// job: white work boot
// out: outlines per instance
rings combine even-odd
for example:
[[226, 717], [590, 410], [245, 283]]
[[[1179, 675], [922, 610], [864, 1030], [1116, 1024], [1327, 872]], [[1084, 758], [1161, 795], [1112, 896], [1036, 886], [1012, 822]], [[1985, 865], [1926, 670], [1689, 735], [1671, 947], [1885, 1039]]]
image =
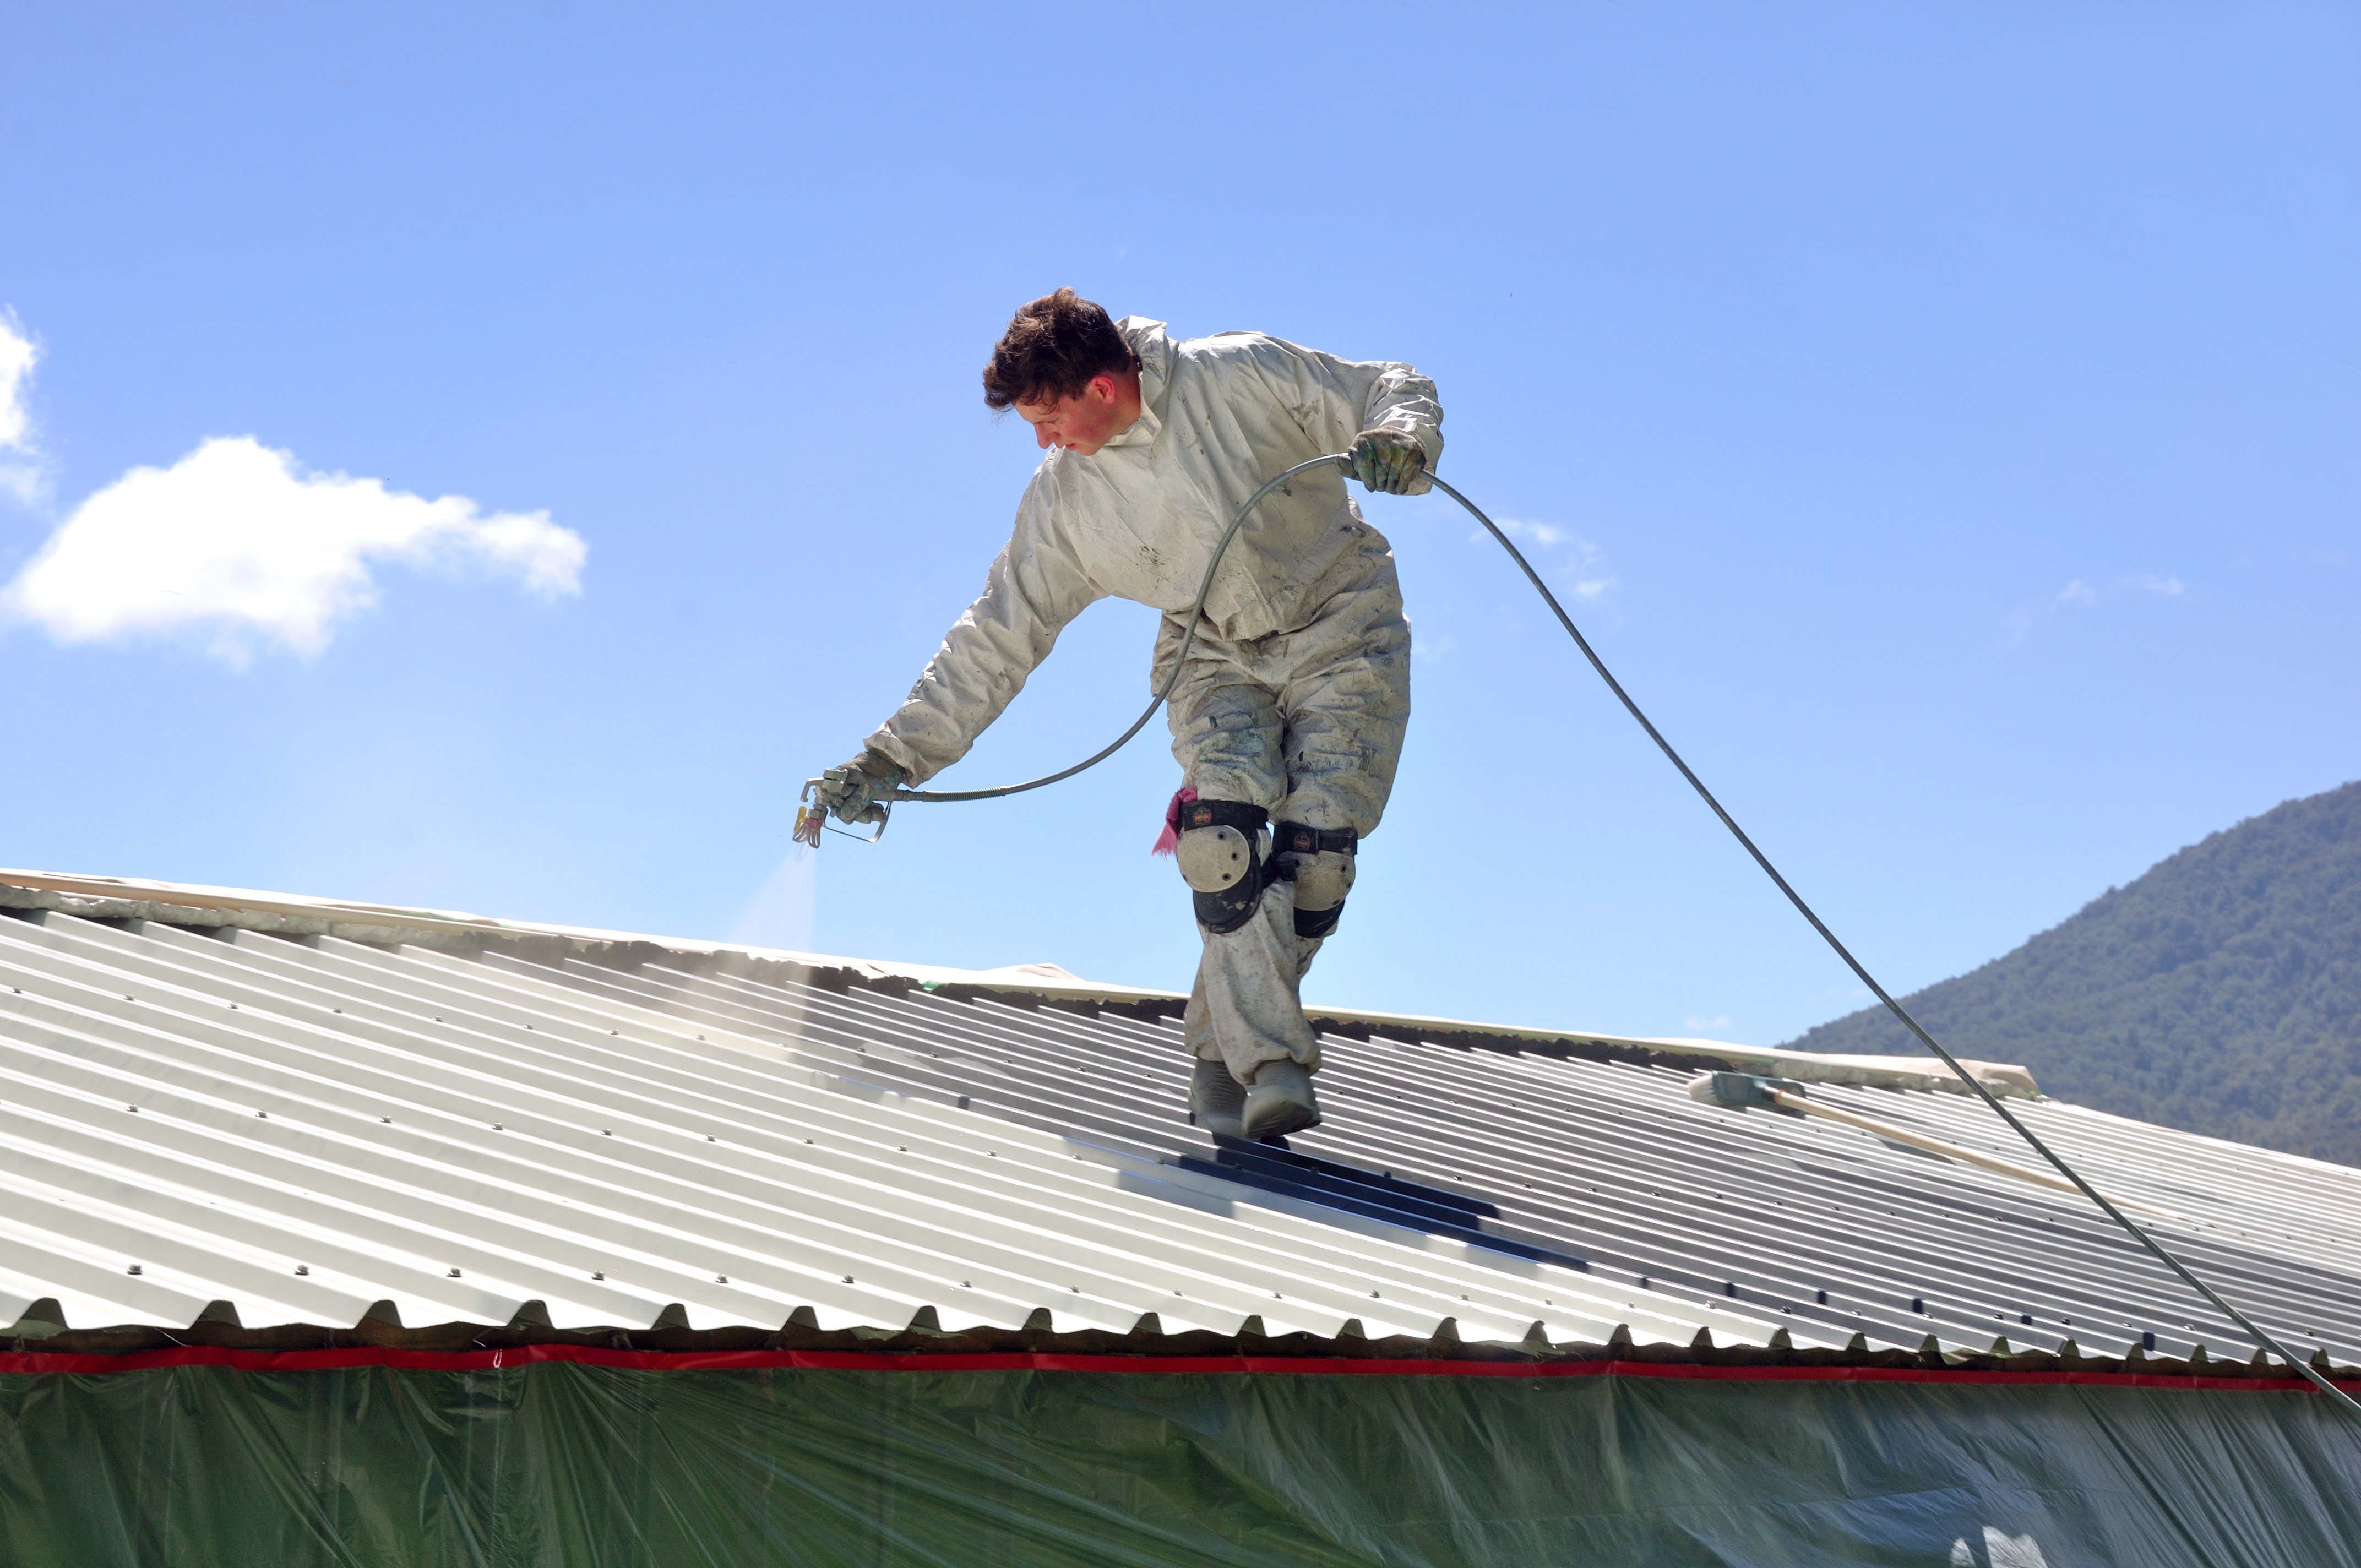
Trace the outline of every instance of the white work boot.
[[1298, 1061], [1283, 1058], [1261, 1063], [1246, 1092], [1242, 1120], [1243, 1136], [1249, 1140], [1263, 1140], [1318, 1126], [1323, 1119], [1309, 1070]]
[[1222, 1061], [1201, 1058], [1194, 1060], [1189, 1097], [1191, 1124], [1212, 1135], [1235, 1139], [1246, 1138], [1241, 1118], [1247, 1092]]

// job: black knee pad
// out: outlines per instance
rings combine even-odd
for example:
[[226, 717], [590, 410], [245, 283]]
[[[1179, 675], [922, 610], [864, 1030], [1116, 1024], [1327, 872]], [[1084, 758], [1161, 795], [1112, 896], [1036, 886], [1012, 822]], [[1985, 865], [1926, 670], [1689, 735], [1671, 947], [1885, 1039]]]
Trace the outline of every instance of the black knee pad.
[[1213, 894], [1192, 891], [1192, 905], [1196, 920], [1214, 935], [1225, 935], [1242, 928], [1253, 916], [1259, 904], [1261, 893], [1268, 886], [1267, 883], [1248, 888], [1242, 883], [1238, 888]]
[[1337, 927], [1345, 903], [1341, 902], [1323, 910], [1296, 909], [1293, 913], [1294, 931], [1300, 939], [1324, 938], [1333, 934]]
[[1191, 884], [1196, 920], [1218, 936], [1237, 930], [1251, 919], [1274, 876], [1273, 858], [1264, 852], [1262, 835], [1268, 817], [1265, 808], [1236, 802], [1200, 800], [1183, 803], [1180, 811], [1180, 843], [1176, 855], [1185, 880]]
[[[1351, 828], [1322, 830], [1299, 822], [1280, 822], [1274, 829], [1276, 876], [1291, 879], [1296, 871], [1292, 857], [1334, 852], [1355, 857], [1357, 848], [1357, 834]], [[1341, 896], [1334, 905], [1320, 909], [1296, 909], [1293, 914], [1294, 930], [1300, 939], [1323, 939], [1335, 931], [1345, 901]]]

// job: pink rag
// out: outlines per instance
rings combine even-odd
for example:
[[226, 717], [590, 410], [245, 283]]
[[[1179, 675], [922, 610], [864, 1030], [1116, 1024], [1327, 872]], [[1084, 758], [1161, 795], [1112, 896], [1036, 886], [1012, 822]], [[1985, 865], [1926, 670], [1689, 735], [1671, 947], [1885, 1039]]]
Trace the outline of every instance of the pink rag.
[[1184, 785], [1172, 795], [1167, 808], [1163, 829], [1154, 843], [1152, 853], [1159, 857], [1176, 853], [1179, 837], [1180, 808], [1184, 803], [1195, 801], [1199, 796], [1193, 787]]

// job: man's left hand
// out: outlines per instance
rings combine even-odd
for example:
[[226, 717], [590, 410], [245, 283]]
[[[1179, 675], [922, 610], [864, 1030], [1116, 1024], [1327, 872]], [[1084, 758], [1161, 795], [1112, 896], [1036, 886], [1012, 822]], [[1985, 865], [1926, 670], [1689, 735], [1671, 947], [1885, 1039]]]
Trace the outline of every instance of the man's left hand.
[[1426, 459], [1423, 449], [1413, 436], [1400, 430], [1379, 427], [1361, 432], [1347, 453], [1346, 461], [1351, 474], [1371, 490], [1398, 495], [1410, 494], [1422, 488]]

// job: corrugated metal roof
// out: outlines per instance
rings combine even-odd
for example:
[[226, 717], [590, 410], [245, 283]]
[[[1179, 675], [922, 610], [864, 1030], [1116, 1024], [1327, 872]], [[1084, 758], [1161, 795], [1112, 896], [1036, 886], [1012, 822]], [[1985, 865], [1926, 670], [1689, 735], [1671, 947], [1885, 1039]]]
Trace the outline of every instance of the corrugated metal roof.
[[[1149, 1313], [1163, 1330], [1429, 1335], [1447, 1318], [1466, 1341], [1521, 1341], [1537, 1321], [1554, 1342], [1757, 1344], [1988, 1347], [2119, 1352], [2151, 1332], [2158, 1354], [2246, 1356], [2250, 1348], [2081, 1201], [1827, 1124], [1694, 1102], [1685, 1041], [1658, 1051], [1439, 1030], [1441, 1045], [1407, 1021], [1324, 1036], [1326, 1125], [1278, 1150], [1216, 1146], [1185, 1124], [1177, 1010], [1153, 994], [1063, 1000], [697, 951], [695, 946], [474, 936], [461, 949], [23, 909], [0, 924], [0, 1154], [13, 1199], [0, 1217], [0, 1324], [51, 1297], [72, 1325], [183, 1325], [222, 1300], [246, 1323], [351, 1324], [385, 1299], [409, 1322], [506, 1322], [538, 1300], [556, 1326], [647, 1325], [677, 1302], [693, 1327], [778, 1326], [801, 1307], [820, 1328], [901, 1327], [931, 1308], [942, 1325], [1132, 1331]], [[2155, 1223], [2169, 1245], [2291, 1345], [2353, 1361], [2361, 1335], [2361, 1173], [2036, 1100], [2019, 1111], [2104, 1189], [2175, 1215]], [[1941, 1138], [2022, 1158], [1982, 1107], [1956, 1095], [1819, 1082], [1813, 1098]]]
[[[333, 936], [381, 945], [404, 943], [475, 951], [484, 939], [558, 938], [577, 954], [596, 954], [610, 965], [662, 954], [678, 961], [747, 955], [745, 949], [721, 944], [528, 922], [503, 921], [460, 912], [367, 904], [241, 889], [0, 868], [0, 908], [49, 909], [115, 921], [151, 919], [293, 936]], [[1821, 1055], [1703, 1039], [1657, 1039], [1556, 1027], [1543, 1029], [1331, 1008], [1315, 1014], [1314, 1022], [1360, 1038], [1373, 1031], [1449, 1041], [1466, 1035], [1499, 1041], [1622, 1047], [1626, 1060], [1681, 1054], [1708, 1064], [1779, 1074], [1810, 1082], [1850, 1082], [1967, 1093], [1948, 1068], [1932, 1058]], [[927, 986], [994, 990], [1065, 1002], [1145, 1004], [1148, 1016], [1182, 1000], [1179, 993], [1082, 980], [1052, 963], [1029, 963], [983, 970], [764, 950], [767, 956], [840, 971], [855, 981], [908, 980]], [[2038, 1089], [2024, 1068], [1967, 1059], [1961, 1063], [1997, 1095], [2031, 1097]]]

